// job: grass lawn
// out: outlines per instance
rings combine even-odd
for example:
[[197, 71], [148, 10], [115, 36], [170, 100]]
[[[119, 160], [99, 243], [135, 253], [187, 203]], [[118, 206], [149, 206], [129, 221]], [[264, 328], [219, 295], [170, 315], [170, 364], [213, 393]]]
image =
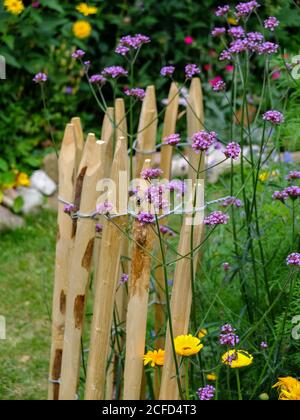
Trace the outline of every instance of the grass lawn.
[[6, 317], [7, 340], [0, 340], [0, 400], [35, 399], [45, 399], [47, 395], [48, 366], [50, 343], [50, 314], [55, 252], [56, 217], [54, 213], [44, 211], [28, 218], [26, 227], [13, 232], [1, 233], [0, 248], [0, 285], [1, 291], [0, 314]]

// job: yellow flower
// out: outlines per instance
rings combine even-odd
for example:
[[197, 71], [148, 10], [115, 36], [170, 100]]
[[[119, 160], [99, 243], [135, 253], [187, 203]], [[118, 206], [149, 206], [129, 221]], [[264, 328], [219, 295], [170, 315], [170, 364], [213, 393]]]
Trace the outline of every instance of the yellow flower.
[[164, 359], [165, 351], [161, 349], [152, 351], [148, 351], [146, 355], [144, 355], [144, 366], [149, 365], [147, 364], [151, 363], [151, 367], [155, 367], [156, 365], [161, 366], [164, 364]]
[[296, 400], [300, 401], [300, 381], [292, 377], [280, 377], [282, 378], [278, 378], [278, 382], [272, 387], [274, 388], [278, 388], [280, 392], [279, 399], [280, 400]]
[[203, 347], [203, 346], [198, 338], [193, 336], [190, 334], [186, 335], [183, 335], [177, 336], [174, 340], [175, 349], [176, 353], [182, 356], [191, 356], [197, 354]]
[[92, 29], [92, 28], [89, 22], [83, 20], [79, 20], [73, 24], [73, 32], [76, 37], [80, 39], [83, 39], [89, 37], [91, 33]]
[[216, 381], [217, 379], [217, 375], [216, 375], [213, 373], [209, 374], [207, 374], [207, 377], [206, 375], [208, 381]]
[[268, 180], [270, 176], [271, 175], [267, 172], [262, 172], [259, 176], [259, 180], [262, 182], [264, 182]]
[[78, 11], [85, 16], [94, 15], [92, 14], [97, 14], [98, 8], [96, 7], [88, 6], [88, 4], [86, 3], [80, 3], [76, 8], [77, 12]]
[[7, 11], [15, 15], [18, 15], [22, 13], [25, 8], [22, 0], [4, 0], [4, 5]]
[[206, 329], [201, 329], [198, 334], [198, 338], [201, 340], [203, 338], [208, 334], [208, 330]]
[[16, 180], [16, 186], [20, 186], [29, 187], [30, 185], [30, 180], [27, 174], [22, 172], [18, 174]]
[[253, 356], [246, 351], [242, 350], [229, 350], [229, 351], [225, 353], [222, 357], [222, 361], [224, 364], [229, 366], [234, 369], [237, 368], [242, 368], [251, 365], [253, 362]]
[[233, 17], [228, 17], [227, 21], [228, 23], [228, 24], [236, 26], [237, 24], [238, 26], [238, 21]]

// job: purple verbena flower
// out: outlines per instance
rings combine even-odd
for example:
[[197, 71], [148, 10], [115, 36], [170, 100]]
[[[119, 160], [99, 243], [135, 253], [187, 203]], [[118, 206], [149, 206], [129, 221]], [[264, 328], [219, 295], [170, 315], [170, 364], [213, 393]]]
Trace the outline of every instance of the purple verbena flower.
[[146, 190], [145, 195], [146, 201], [154, 206], [155, 211], [166, 210], [169, 208], [169, 202], [165, 196], [166, 192], [166, 186], [163, 184], [156, 184], [152, 185]]
[[155, 221], [155, 216], [153, 214], [144, 212], [140, 212], [138, 216], [138, 221], [143, 225], [149, 224], [153, 224]]
[[276, 17], [270, 16], [272, 17], [268, 17], [264, 22], [264, 26], [267, 30], [268, 29], [273, 32], [278, 25], [279, 27], [280, 22], [279, 21]]
[[36, 83], [40, 83], [40, 84], [44, 83], [48, 80], [48, 76], [44, 73], [40, 72], [41, 73], [38, 73], [34, 76], [33, 81]]
[[104, 68], [101, 74], [105, 77], [110, 77], [114, 79], [115, 79], [122, 76], [126, 76], [128, 75], [128, 71], [126, 71], [123, 67], [119, 66], [112, 66]]
[[128, 282], [129, 278], [129, 275], [124, 273], [121, 275], [121, 277], [119, 281], [120, 285], [123, 285]]
[[236, 26], [238, 27], [233, 27], [228, 30], [228, 34], [232, 36], [234, 38], [243, 38], [245, 36], [245, 32], [243, 28], [240, 26]]
[[274, 110], [270, 110], [263, 114], [263, 120], [266, 121], [270, 122], [276, 125], [282, 124], [284, 121], [284, 117], [282, 113], [278, 111]]
[[219, 58], [220, 61], [225, 61], [229, 60], [228, 61], [232, 60], [232, 56], [229, 50], [223, 50], [220, 55]]
[[268, 344], [267, 343], [263, 341], [263, 343], [262, 341], [260, 345], [261, 349], [267, 349], [268, 348]]
[[226, 84], [223, 80], [219, 80], [215, 82], [212, 87], [213, 89], [213, 91], [218, 92], [227, 90], [226, 89]]
[[199, 74], [200, 74], [200, 68], [195, 64], [189, 64], [185, 66], [185, 74], [186, 78], [190, 79]]
[[294, 200], [300, 197], [300, 187], [296, 186], [290, 186], [284, 189], [284, 193], [286, 193], [288, 197]]
[[100, 74], [95, 74], [90, 77], [89, 81], [91, 84], [95, 84], [104, 85], [106, 83], [107, 79], [103, 76]]
[[243, 52], [247, 50], [248, 46], [248, 41], [245, 39], [238, 39], [230, 43], [229, 52], [229, 53], [234, 54], [238, 54]]
[[215, 211], [208, 216], [204, 218], [204, 224], [207, 225], [211, 226], [220, 225], [225, 225], [227, 224], [229, 220], [229, 216], [224, 213], [219, 211]]
[[230, 142], [226, 147], [224, 154], [227, 158], [230, 158], [234, 160], [238, 159], [239, 156], [241, 152], [241, 148], [239, 144], [234, 142]]
[[103, 230], [103, 224], [97, 223], [95, 227], [96, 231], [96, 233], [101, 233]]
[[300, 266], [300, 253], [293, 253], [289, 255], [288, 256], [286, 261], [287, 263], [287, 265], [294, 266]]
[[225, 272], [229, 271], [231, 267], [231, 266], [228, 262], [224, 262], [222, 265], [223, 268]]
[[132, 49], [136, 50], [140, 48], [143, 44], [150, 43], [151, 39], [147, 36], [140, 34], [136, 34], [134, 35], [128, 35], [121, 38], [119, 44], [115, 50], [118, 54], [125, 55]]
[[203, 130], [194, 134], [192, 138], [192, 147], [196, 153], [200, 151], [207, 151], [214, 142], [217, 141], [217, 134], [214, 132], [208, 132]]
[[224, 35], [226, 32], [226, 28], [224, 27], [216, 27], [212, 30], [211, 35], [214, 37], [216, 37]]
[[211, 385], [208, 385], [203, 388], [199, 388], [197, 391], [197, 394], [199, 398], [199, 400], [205, 401], [206, 400], [213, 400], [213, 399], [215, 395], [215, 387]]
[[180, 134], [172, 134], [164, 138], [163, 142], [166, 144], [173, 146], [175, 146], [181, 142]]
[[86, 53], [84, 53], [86, 52], [80, 49], [77, 49], [76, 51], [72, 53], [72, 58], [77, 59], [84, 57]]
[[98, 214], [109, 214], [113, 209], [114, 208], [112, 203], [106, 201], [97, 205], [96, 210]]
[[149, 179], [153, 179], [158, 178], [162, 176], [163, 172], [160, 168], [148, 168], [141, 171], [141, 177], [146, 180]]
[[129, 48], [123, 45], [118, 45], [115, 50], [116, 53], [121, 55], [123, 56], [127, 55], [127, 54], [130, 50]]
[[234, 348], [239, 342], [240, 341], [238, 336], [236, 334], [232, 333], [227, 333], [225, 334], [221, 334], [219, 340], [220, 344], [223, 345]]
[[64, 92], [66, 93], [64, 94], [71, 95], [73, 92], [73, 88], [70, 86], [66, 86]]
[[236, 9], [235, 16], [239, 19], [243, 17], [246, 17], [252, 13], [256, 8], [260, 7], [260, 5], [255, 1], [251, 1], [247, 2], [243, 2], [238, 4], [235, 9]]
[[272, 197], [274, 200], [278, 200], [283, 202], [288, 198], [288, 194], [283, 190], [284, 191], [275, 191]]
[[300, 179], [300, 171], [290, 171], [286, 178], [289, 181], [297, 179]]
[[160, 71], [161, 76], [165, 77], [169, 77], [172, 76], [175, 70], [175, 67], [173, 66], [164, 66]]
[[176, 192], [180, 195], [178, 196], [183, 196], [185, 192], [185, 185], [184, 181], [178, 179], [174, 179], [170, 181], [169, 182], [166, 187], [171, 192]]
[[145, 97], [145, 90], [140, 88], [136, 88], [128, 89], [130, 88], [125, 88], [124, 91], [125, 95], [136, 98], [137, 99], [142, 101]]
[[258, 32], [251, 32], [247, 33], [247, 40], [250, 42], [256, 42], [260, 43], [264, 41], [264, 35], [262, 33]]
[[229, 12], [230, 8], [229, 5], [223, 5], [225, 6], [220, 6], [216, 9], [215, 14], [217, 17], [221, 17], [225, 15]]
[[279, 46], [279, 45], [272, 42], [266, 41], [268, 42], [264, 42], [258, 46], [258, 52], [260, 55], [265, 54], [274, 54], [278, 52]]
[[237, 330], [230, 324], [223, 324], [225, 325], [221, 326], [221, 333], [228, 334], [233, 333]]
[[175, 234], [169, 227], [164, 225], [160, 225], [160, 232], [164, 235], [175, 236]]
[[64, 207], [64, 213], [65, 213], [69, 215], [77, 211], [77, 207], [73, 204], [65, 204]]
[[240, 200], [235, 197], [229, 197], [220, 204], [223, 207], [227, 207], [232, 206], [241, 207], [242, 205], [242, 204], [241, 200]]

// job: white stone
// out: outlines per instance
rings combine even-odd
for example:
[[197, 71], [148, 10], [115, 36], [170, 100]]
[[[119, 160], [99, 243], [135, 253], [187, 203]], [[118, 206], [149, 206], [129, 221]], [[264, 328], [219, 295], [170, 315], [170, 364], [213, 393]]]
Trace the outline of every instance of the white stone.
[[14, 214], [8, 209], [3, 206], [0, 205], [0, 231], [10, 229], [14, 229], [22, 227], [25, 223], [23, 219], [21, 217]]
[[22, 209], [22, 211], [26, 214], [27, 214], [35, 210], [43, 205], [44, 201], [44, 196], [37, 190], [33, 188], [31, 188], [19, 187], [17, 190], [19, 194], [23, 199], [24, 201], [24, 205]]
[[32, 175], [30, 179], [32, 189], [33, 188], [34, 188], [39, 191], [43, 194], [47, 196], [50, 196], [54, 194], [57, 188], [57, 187], [54, 181], [42, 170], [36, 170]]

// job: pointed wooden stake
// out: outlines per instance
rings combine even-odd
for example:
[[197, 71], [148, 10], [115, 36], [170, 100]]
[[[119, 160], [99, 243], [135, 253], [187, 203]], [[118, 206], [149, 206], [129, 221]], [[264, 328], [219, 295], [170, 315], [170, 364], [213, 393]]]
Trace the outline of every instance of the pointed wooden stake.
[[84, 137], [80, 118], [79, 117], [75, 117], [73, 118], [72, 118], [71, 122], [74, 126], [75, 130], [76, 150], [76, 170], [78, 170], [81, 161], [84, 145]]
[[[85, 395], [85, 400], [103, 400], [105, 395], [106, 371], [113, 317], [114, 305], [119, 272], [123, 233], [120, 231], [126, 228], [127, 220], [127, 216], [121, 216], [104, 222], [102, 238], [102, 243], [97, 274], [97, 278], [95, 278], [95, 296], [90, 344]], [[123, 136], [127, 131], [125, 115], [125, 109], [123, 100], [116, 100], [115, 108], [116, 122], [124, 121], [117, 132], [118, 138], [110, 177], [116, 186], [116, 197], [120, 199], [122, 194], [127, 196], [128, 185], [125, 192], [120, 187], [120, 183], [124, 177], [124, 172], [128, 172], [127, 138]]]
[[[149, 288], [150, 284], [151, 258], [149, 254], [153, 251], [154, 233], [151, 225], [143, 225], [136, 219], [133, 228], [133, 233], [134, 241], [132, 249], [131, 274], [129, 280], [129, 298], [127, 316], [126, 355], [125, 363], [124, 384], [124, 400], [137, 400], [140, 398], [143, 368], [143, 359], [145, 348], [146, 331], [148, 307]], [[147, 168], [151, 167], [151, 160], [147, 158], [143, 168]]]
[[158, 123], [157, 116], [157, 110], [155, 88], [154, 86], [149, 86], [146, 91], [146, 95], [143, 103], [140, 118], [138, 130], [137, 143], [137, 150], [142, 152], [136, 152], [136, 165], [135, 174], [138, 179], [144, 164], [145, 159], [152, 159], [151, 153], [155, 150], [157, 127]]
[[[68, 277], [74, 241], [73, 232], [73, 224], [71, 218], [64, 211], [64, 204], [59, 201], [58, 218], [58, 230], [56, 252], [55, 279], [53, 298], [52, 321], [52, 340], [50, 362], [48, 397], [49, 400], [57, 400], [59, 395], [59, 381], [61, 374], [61, 368], [65, 322], [66, 299], [68, 287]], [[76, 158], [76, 153], [75, 130], [73, 124], [68, 124], [66, 127], [59, 157], [59, 196], [68, 202], [73, 203], [74, 199], [74, 185]]]
[[[191, 264], [189, 258], [182, 258], [177, 262], [175, 271], [171, 302], [171, 314], [174, 338], [179, 335], [188, 333], [192, 299], [191, 276]], [[163, 370], [160, 394], [160, 400], [177, 400], [179, 397], [179, 392], [177, 384], [175, 367], [170, 336], [169, 326], [166, 334], [165, 359]], [[201, 87], [199, 79], [193, 79], [190, 90], [189, 101], [193, 110], [189, 107], [187, 112], [188, 132], [189, 139], [196, 132], [202, 130], [202, 123], [204, 119]], [[179, 255], [187, 255], [190, 251], [192, 227], [187, 223], [191, 216], [186, 216], [183, 222], [178, 249]], [[194, 247], [197, 247], [201, 242], [201, 238], [205, 227], [201, 223], [194, 226]], [[199, 161], [199, 155], [195, 155], [190, 152], [190, 159], [197, 168]], [[198, 177], [203, 185], [203, 180], [204, 172]], [[205, 157], [202, 158], [201, 165], [202, 169], [205, 164]], [[196, 175], [191, 172], [190, 177], [195, 181]], [[194, 259], [195, 266], [198, 259], [198, 253]], [[203, 201], [198, 203], [200, 208], [204, 203]]]
[[[72, 264], [70, 271], [70, 285], [67, 298], [66, 315], [66, 322], [63, 353], [60, 395], [60, 400], [74, 400], [76, 396], [79, 377], [81, 350], [81, 342], [85, 313], [85, 307], [95, 235], [95, 221], [90, 218], [79, 218], [77, 227]], [[105, 153], [106, 142], [96, 142], [95, 134], [89, 134], [85, 146], [81, 163], [79, 169], [77, 181], [82, 182], [82, 190], [80, 206], [80, 214], [90, 214], [95, 211], [97, 194], [96, 189], [97, 182], [101, 176], [101, 170]]]

